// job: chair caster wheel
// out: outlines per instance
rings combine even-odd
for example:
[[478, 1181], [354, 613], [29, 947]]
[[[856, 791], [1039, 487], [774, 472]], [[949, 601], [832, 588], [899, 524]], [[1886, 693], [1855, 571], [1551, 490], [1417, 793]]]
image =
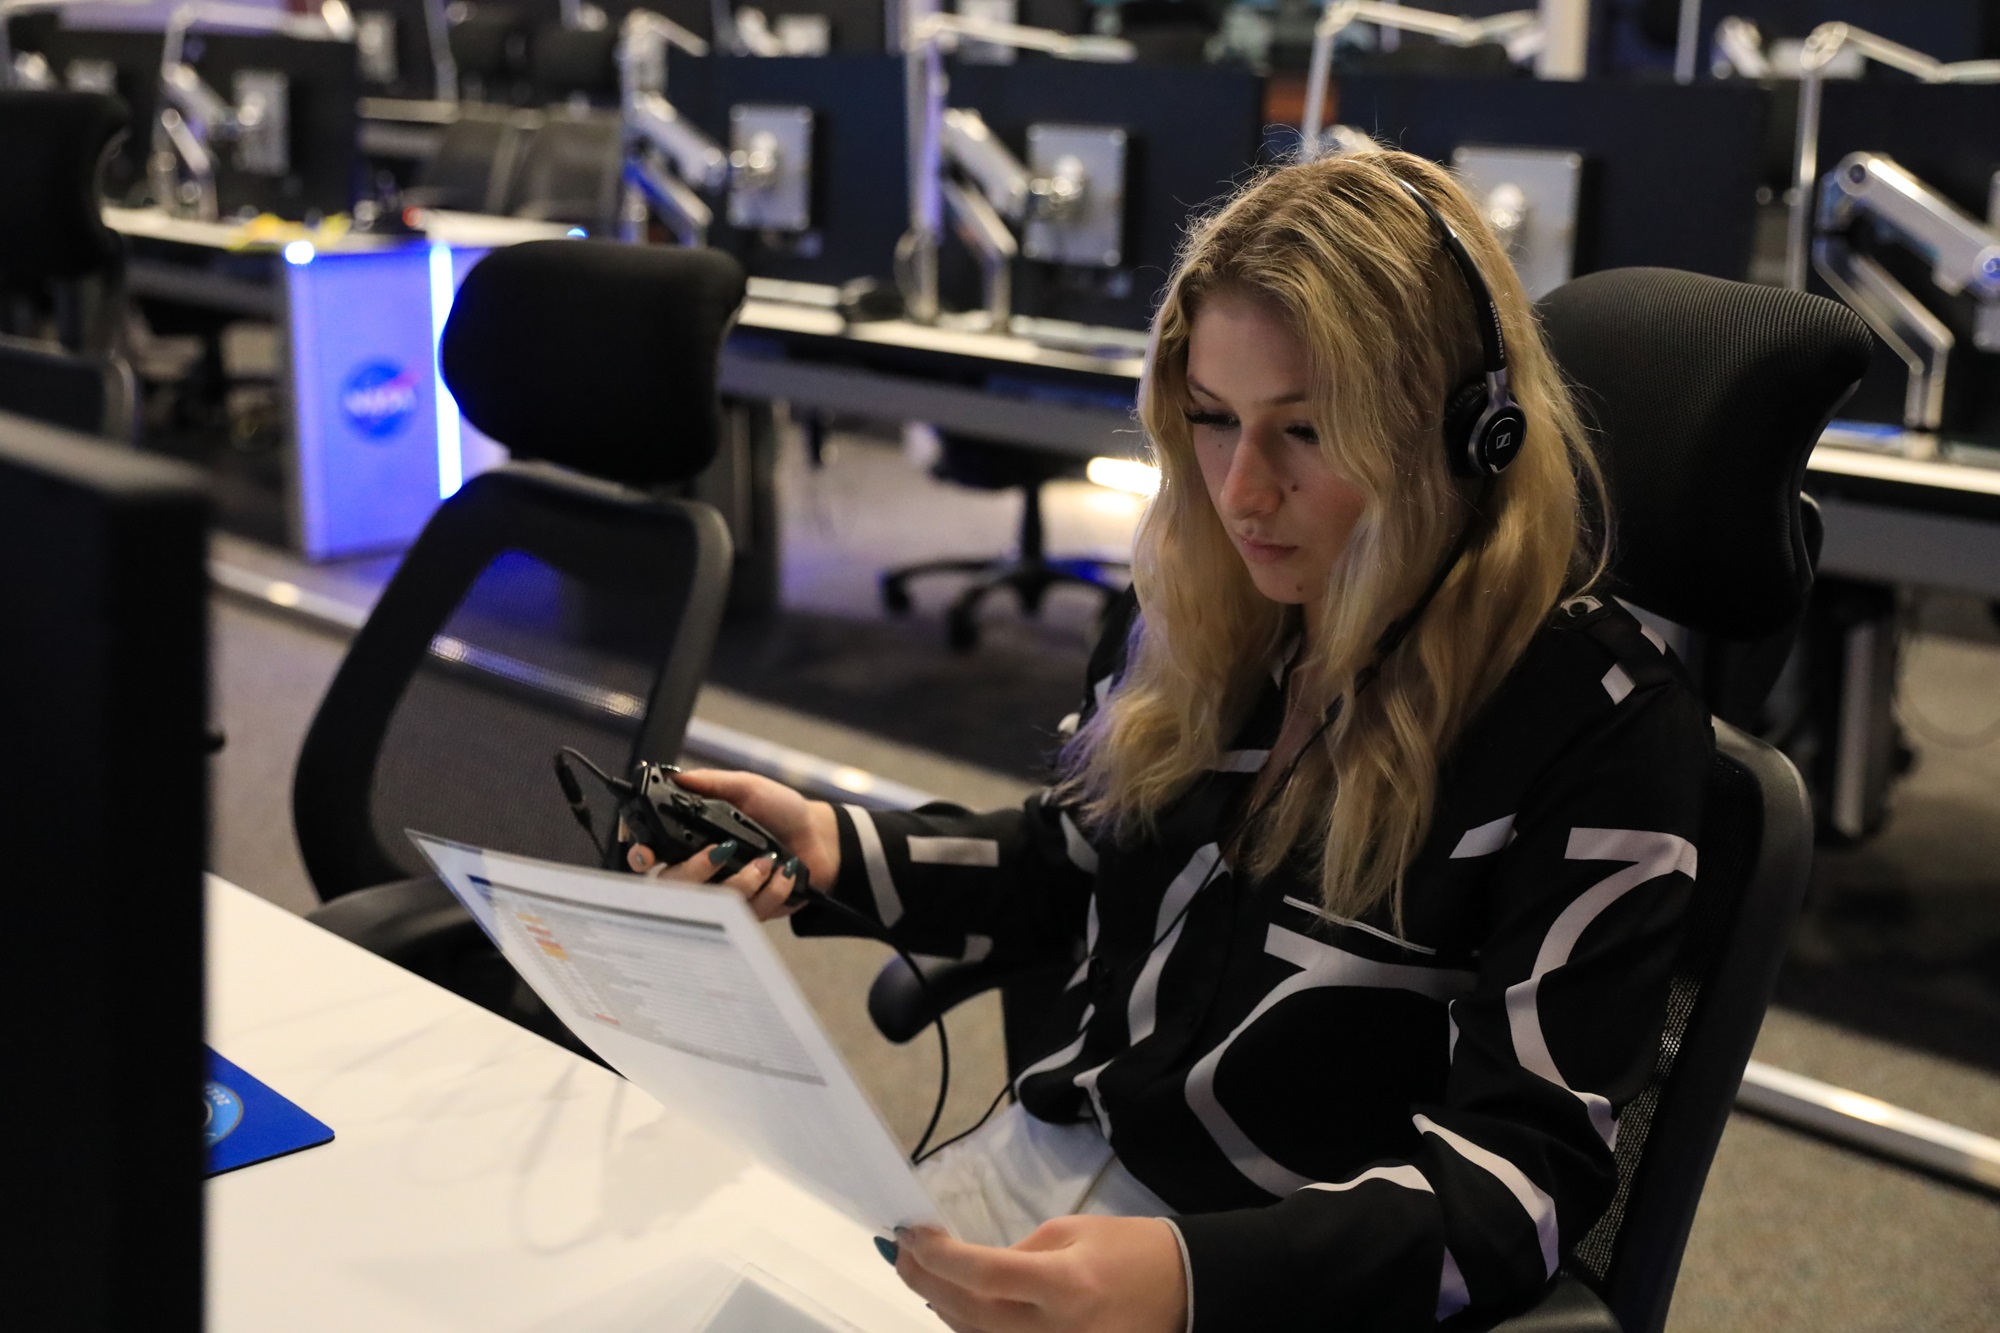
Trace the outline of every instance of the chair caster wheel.
[[947, 616], [947, 643], [952, 650], [961, 653], [968, 653], [976, 650], [979, 640], [979, 630], [971, 611], [954, 608]]
[[896, 615], [906, 615], [912, 610], [912, 603], [906, 587], [901, 581], [885, 579], [880, 586], [882, 602], [887, 611]]

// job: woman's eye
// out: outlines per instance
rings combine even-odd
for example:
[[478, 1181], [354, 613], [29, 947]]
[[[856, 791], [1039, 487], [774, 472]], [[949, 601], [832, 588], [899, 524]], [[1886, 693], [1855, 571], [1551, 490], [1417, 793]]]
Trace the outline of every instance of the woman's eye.
[[1215, 428], [1222, 429], [1233, 428], [1237, 423], [1232, 415], [1220, 412], [1192, 410], [1184, 412], [1184, 417], [1191, 426], [1198, 428]]
[[1315, 427], [1309, 424], [1296, 424], [1286, 428], [1287, 435], [1306, 443], [1315, 444], [1319, 443], [1319, 435]]

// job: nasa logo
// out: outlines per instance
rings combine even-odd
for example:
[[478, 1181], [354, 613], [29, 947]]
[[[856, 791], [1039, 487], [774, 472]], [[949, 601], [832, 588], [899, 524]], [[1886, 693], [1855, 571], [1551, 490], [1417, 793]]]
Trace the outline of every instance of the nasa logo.
[[208, 1081], [205, 1086], [204, 1107], [204, 1136], [206, 1145], [212, 1147], [230, 1134], [241, 1122], [244, 1110], [242, 1101], [232, 1089], [213, 1081]]
[[363, 435], [372, 439], [385, 439], [399, 431], [416, 412], [418, 393], [415, 379], [396, 364], [384, 360], [364, 364], [350, 374], [340, 390], [339, 403], [349, 422]]

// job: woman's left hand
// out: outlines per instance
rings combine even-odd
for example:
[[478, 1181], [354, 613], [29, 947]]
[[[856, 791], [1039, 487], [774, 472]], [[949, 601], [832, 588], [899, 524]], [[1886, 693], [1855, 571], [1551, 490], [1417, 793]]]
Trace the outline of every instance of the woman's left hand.
[[1179, 1247], [1168, 1223], [1158, 1218], [1070, 1216], [1050, 1220], [1011, 1249], [966, 1244], [930, 1227], [900, 1232], [897, 1273], [957, 1333], [1182, 1333], [1187, 1321], [1187, 1299]]

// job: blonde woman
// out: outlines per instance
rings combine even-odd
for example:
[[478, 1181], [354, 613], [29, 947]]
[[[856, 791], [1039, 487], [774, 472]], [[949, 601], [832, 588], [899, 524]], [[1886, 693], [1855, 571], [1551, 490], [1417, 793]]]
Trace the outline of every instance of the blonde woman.
[[[1399, 1329], [1491, 1319], [1531, 1302], [1613, 1197], [1618, 1116], [1651, 1070], [1687, 897], [1711, 735], [1704, 712], [1661, 644], [1595, 584], [1605, 564], [1598, 477], [1575, 413], [1508, 262], [1461, 191], [1433, 164], [1394, 152], [1369, 152], [1272, 170], [1194, 227], [1156, 319], [1140, 409], [1163, 475], [1135, 544], [1135, 596], [1100, 645], [1055, 785], [1019, 809], [981, 815], [943, 806], [895, 816], [820, 804], [747, 774], [688, 775], [689, 784], [733, 800], [790, 842], [815, 882], [922, 954], [1075, 962], [1075, 972], [1004, 1112], [923, 1168], [957, 1235], [903, 1235], [897, 1270], [955, 1330]], [[784, 912], [796, 869], [760, 863], [733, 880], [765, 917]], [[1465, 456], [1510, 393], [1527, 425]], [[1505, 350], [1497, 378], [1480, 323], [1491, 318]], [[841, 928], [808, 912], [801, 933]]]

